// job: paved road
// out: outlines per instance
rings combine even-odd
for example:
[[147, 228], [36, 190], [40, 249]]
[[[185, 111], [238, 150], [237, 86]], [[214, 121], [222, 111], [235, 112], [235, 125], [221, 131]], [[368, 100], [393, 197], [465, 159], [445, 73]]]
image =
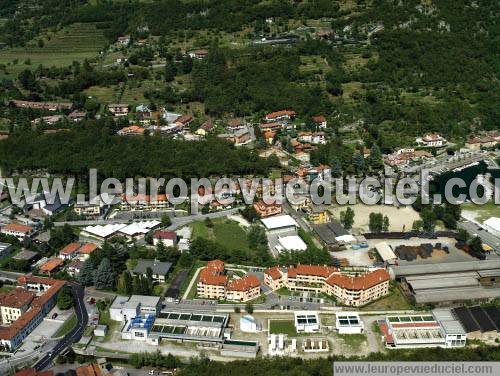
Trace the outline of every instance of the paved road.
[[485, 230], [478, 225], [468, 220], [466, 220], [458, 223], [458, 227], [467, 231], [472, 235], [477, 234], [482, 240], [486, 244], [497, 250], [500, 250], [500, 238], [489, 232]]
[[[239, 208], [234, 208], [232, 209], [226, 210], [205, 214], [199, 214], [191, 215], [180, 217], [171, 217], [172, 225], [167, 229], [174, 230], [184, 226], [194, 221], [203, 220], [207, 218], [219, 218], [238, 213]], [[66, 224], [77, 226], [100, 225], [111, 224], [115, 224], [126, 223], [127, 221], [123, 219], [116, 219], [111, 219], [82, 220], [78, 221], [63, 221], [54, 223], [55, 226], [62, 226]], [[141, 221], [141, 219], [136, 219], [135, 222]]]
[[0, 270], [0, 279], [3, 280], [17, 281], [17, 278], [20, 276], [25, 275], [25, 273], [21, 273], [6, 271]]
[[76, 327], [59, 341], [52, 350], [44, 356], [35, 364], [34, 368], [38, 371], [44, 370], [50, 366], [52, 362], [58, 355], [60, 353], [69, 346], [80, 339], [88, 322], [88, 316], [84, 302], [84, 287], [75, 283], [69, 283], [76, 303], [75, 306], [75, 312], [77, 319], [77, 323]]

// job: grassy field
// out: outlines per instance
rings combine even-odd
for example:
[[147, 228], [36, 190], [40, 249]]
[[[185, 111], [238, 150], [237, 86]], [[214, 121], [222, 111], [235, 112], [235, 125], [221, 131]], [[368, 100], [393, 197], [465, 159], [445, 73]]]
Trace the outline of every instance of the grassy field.
[[0, 287], [0, 293], [5, 293], [13, 290], [17, 286], [13, 285], [2, 285], [4, 286]]
[[405, 310], [414, 309], [410, 303], [397, 287], [391, 287], [390, 294], [361, 308], [362, 311], [397, 310]]
[[193, 238], [200, 237], [213, 240], [231, 250], [238, 249], [247, 251], [249, 248], [246, 233], [237, 222], [225, 219], [212, 220], [213, 226], [212, 228], [207, 227], [205, 222], [200, 221], [192, 223], [193, 234]]
[[[102, 30], [97, 29], [95, 24], [90, 24], [76, 23], [56, 32], [50, 33], [46, 33], [39, 38], [28, 43], [26, 47], [8, 48], [0, 51], [0, 64], [6, 64], [7, 75], [12, 76], [17, 76], [23, 69], [34, 69], [40, 64], [47, 66], [54, 66], [58, 67], [70, 65], [74, 61], [81, 61], [87, 58], [94, 58], [106, 44], [106, 41]], [[44, 46], [39, 48], [38, 43], [39, 39], [43, 40]], [[28, 58], [31, 62], [30, 66], [25, 63]]]
[[100, 312], [99, 323], [101, 325], [106, 325], [108, 326], [108, 330], [105, 337], [104, 337], [103, 341], [105, 341], [109, 340], [112, 334], [121, 323], [119, 321], [115, 321], [110, 318], [110, 316], [109, 309], [104, 310], [106, 311]]
[[289, 336], [297, 336], [298, 334], [295, 329], [294, 322], [293, 320], [271, 320], [269, 324], [270, 325], [269, 332], [271, 334], [286, 334]]
[[75, 314], [72, 314], [70, 318], [64, 322], [64, 323], [53, 336], [53, 338], [63, 337], [65, 335], [71, 331], [77, 324], [77, 318]]
[[477, 205], [471, 202], [469, 203], [465, 203], [462, 207], [463, 212], [470, 212], [471, 215], [473, 215], [476, 221], [483, 222], [491, 217], [500, 217], [500, 207], [491, 201], [483, 205]]
[[348, 334], [346, 335], [336, 335], [343, 343], [344, 345], [348, 347], [352, 350], [355, 351], [360, 350], [362, 346], [366, 343], [367, 339], [366, 335], [362, 334]]

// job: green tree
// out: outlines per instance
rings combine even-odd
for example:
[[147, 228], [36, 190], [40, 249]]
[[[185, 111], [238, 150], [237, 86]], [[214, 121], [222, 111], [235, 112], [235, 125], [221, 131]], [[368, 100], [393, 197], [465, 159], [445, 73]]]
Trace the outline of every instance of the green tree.
[[245, 306], [245, 310], [248, 314], [252, 314], [254, 310], [253, 304], [251, 302], [247, 302]]
[[340, 215], [340, 221], [342, 225], [343, 225], [345, 229], [350, 230], [352, 227], [354, 222], [354, 218], [355, 214], [353, 209], [349, 207], [348, 206], [346, 210], [341, 212]]
[[89, 286], [93, 285], [95, 277], [95, 265], [92, 259], [88, 258], [84, 263], [81, 269], [80, 270], [78, 277], [78, 281], [84, 286]]
[[173, 62], [168, 60], [165, 66], [165, 81], [170, 82], [174, 81], [176, 73], [176, 68]]
[[115, 274], [111, 266], [110, 260], [107, 258], [103, 258], [100, 263], [97, 269], [94, 280], [94, 284], [97, 289], [112, 289], [114, 286], [115, 278]]
[[369, 228], [370, 232], [379, 233], [383, 231], [384, 227], [384, 218], [382, 214], [380, 213], [370, 213], [369, 218]]
[[251, 225], [248, 231], [247, 237], [249, 245], [252, 249], [254, 249], [260, 247], [266, 247], [267, 245], [267, 239], [264, 228], [258, 225]]
[[388, 216], [384, 216], [383, 220], [383, 224], [382, 231], [384, 232], [388, 232], [389, 230], [390, 224]]
[[74, 303], [73, 295], [72, 294], [70, 286], [66, 286], [62, 288], [57, 297], [57, 307], [62, 310], [67, 310], [72, 307], [73, 307]]
[[372, 169], [377, 170], [381, 169], [383, 166], [383, 161], [381, 152], [379, 147], [375, 144], [374, 143], [370, 150], [369, 160], [369, 164]]
[[169, 227], [172, 223], [172, 222], [169, 216], [165, 214], [161, 216], [161, 226], [164, 227]]

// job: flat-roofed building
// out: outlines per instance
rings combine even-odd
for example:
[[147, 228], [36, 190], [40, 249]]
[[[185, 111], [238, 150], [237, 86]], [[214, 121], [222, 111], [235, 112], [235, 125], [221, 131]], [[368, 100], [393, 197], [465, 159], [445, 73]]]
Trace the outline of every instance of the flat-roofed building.
[[356, 312], [337, 312], [336, 315], [336, 329], [339, 334], [361, 334], [364, 330], [364, 325], [358, 313]]
[[385, 320], [380, 326], [387, 347], [404, 348], [429, 347], [441, 347], [445, 348], [464, 347], [466, 343], [466, 333], [459, 323], [446, 313], [437, 311], [436, 313], [404, 315], [388, 315]]
[[297, 333], [312, 333], [319, 332], [320, 328], [320, 321], [319, 316], [317, 312], [309, 311], [294, 311], [294, 323]]
[[274, 234], [287, 233], [291, 232], [293, 233], [297, 231], [298, 225], [296, 221], [292, 217], [288, 215], [281, 215], [260, 219], [266, 229], [270, 234]]

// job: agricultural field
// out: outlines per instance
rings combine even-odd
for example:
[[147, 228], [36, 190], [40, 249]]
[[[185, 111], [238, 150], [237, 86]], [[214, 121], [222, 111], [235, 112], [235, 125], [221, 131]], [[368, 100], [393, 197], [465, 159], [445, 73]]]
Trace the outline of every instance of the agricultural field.
[[[85, 59], [95, 58], [102, 49], [107, 43], [102, 30], [96, 28], [96, 24], [76, 23], [55, 32], [47, 32], [40, 37], [32, 41], [25, 47], [8, 48], [0, 51], [0, 64], [6, 65], [6, 76], [15, 77], [24, 69], [34, 69], [39, 65], [60, 67], [69, 65], [74, 61], [81, 61]], [[43, 47], [39, 44], [39, 40], [43, 41]]]

